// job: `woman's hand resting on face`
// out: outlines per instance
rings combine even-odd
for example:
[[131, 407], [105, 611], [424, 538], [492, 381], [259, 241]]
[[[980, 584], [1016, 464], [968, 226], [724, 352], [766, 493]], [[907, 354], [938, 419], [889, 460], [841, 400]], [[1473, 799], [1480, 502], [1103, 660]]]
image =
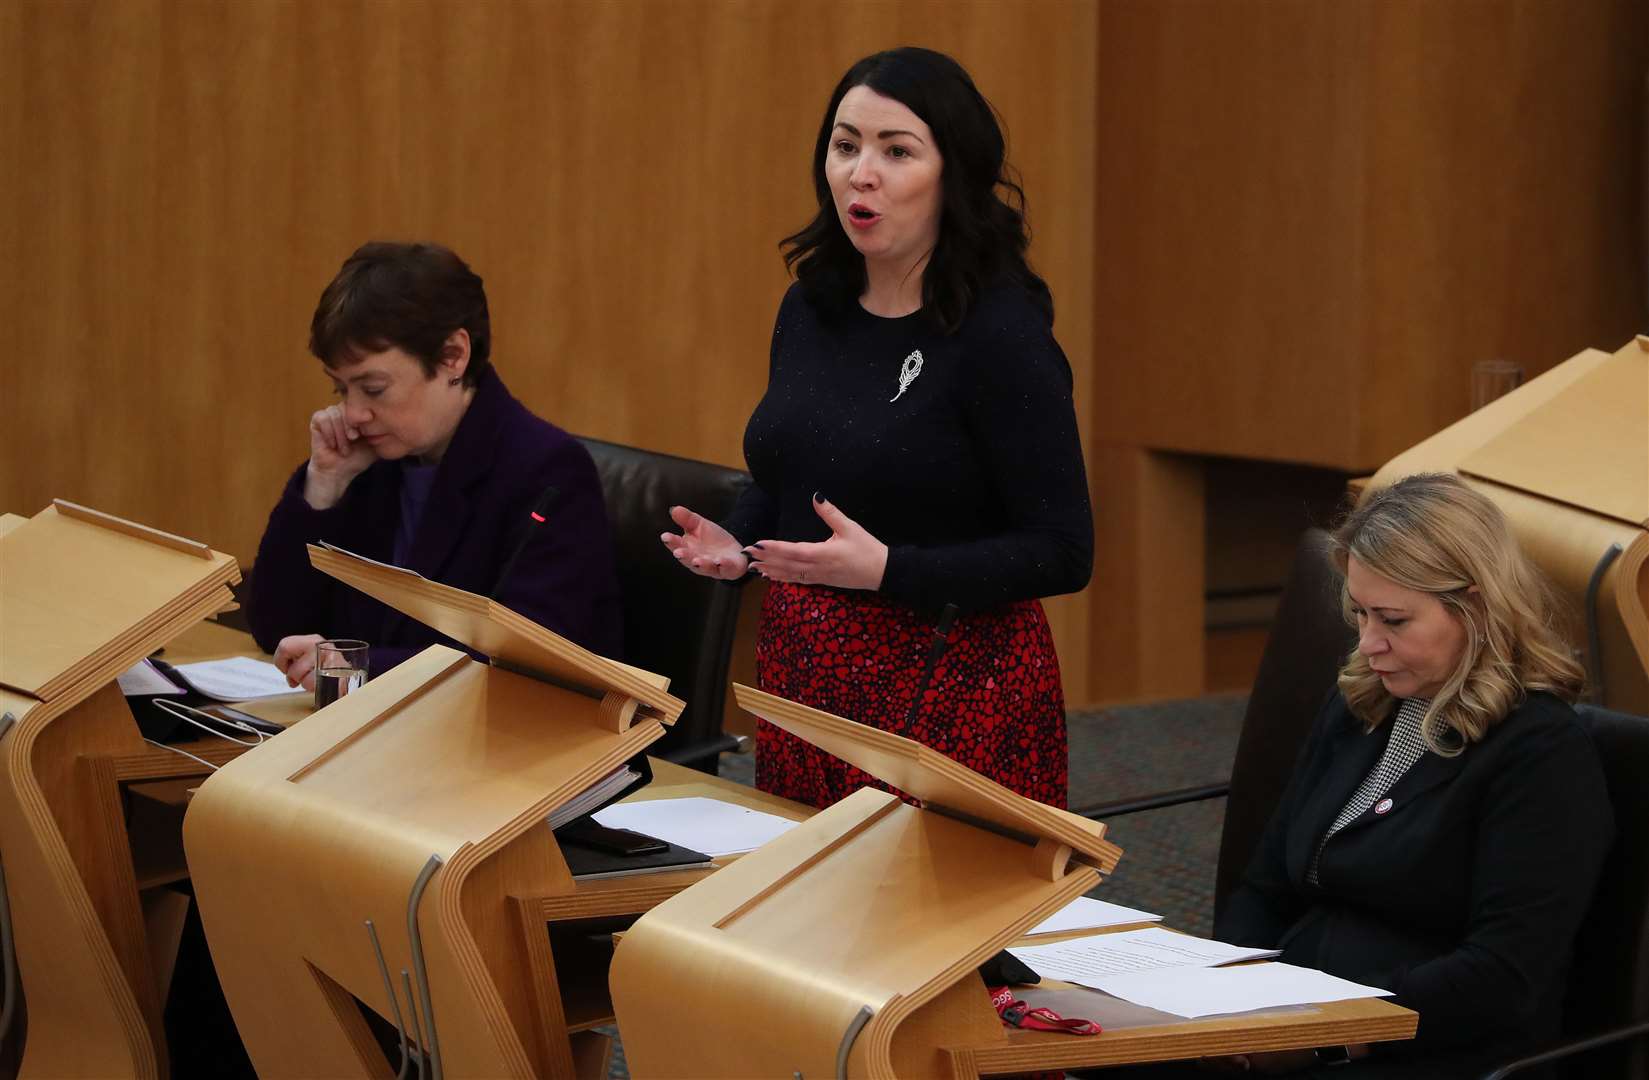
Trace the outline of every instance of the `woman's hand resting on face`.
[[333, 405], [313, 413], [309, 427], [311, 453], [305, 477], [304, 498], [311, 507], [318, 510], [330, 509], [342, 498], [351, 481], [375, 461], [376, 456], [371, 447], [345, 419], [342, 405]]

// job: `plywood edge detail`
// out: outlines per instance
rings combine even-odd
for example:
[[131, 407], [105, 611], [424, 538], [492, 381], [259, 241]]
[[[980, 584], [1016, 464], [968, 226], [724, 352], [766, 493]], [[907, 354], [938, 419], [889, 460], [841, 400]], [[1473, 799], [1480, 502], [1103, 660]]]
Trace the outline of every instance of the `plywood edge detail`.
[[206, 544], [134, 522], [59, 498], [53, 500], [53, 506], [58, 513], [74, 519], [90, 523], [207, 560], [213, 559], [214, 551]]
[[516, 837], [501, 831], [479, 843], [465, 843], [446, 861], [436, 882], [437, 910], [445, 941], [490, 1034], [495, 1048], [514, 1078], [529, 1080], [534, 1074], [533, 1065], [510, 1020], [506, 1005], [491, 976], [471, 928], [464, 916], [462, 894], [468, 878], [477, 867]]
[[1642, 532], [1627, 548], [1618, 559], [1614, 568], [1613, 592], [1619, 614], [1638, 657], [1640, 665], [1649, 671], [1649, 532]]
[[[131, 1050], [135, 1077], [139, 1080], [159, 1080], [159, 1062], [141, 1006], [104, 929], [91, 898], [38, 781], [33, 764], [35, 745], [47, 727], [85, 702], [84, 696], [70, 704], [62, 700], [41, 704], [18, 717], [3, 741], [5, 774], [0, 783], [8, 786], [19, 811], [12, 826], [23, 828], [50, 878], [44, 884], [50, 895], [39, 899], [56, 906], [78, 933], [92, 963], [102, 991]], [[22, 903], [17, 891], [24, 887], [21, 875], [14, 874], [8, 886], [12, 893], [13, 918], [17, 919]], [[26, 972], [22, 989], [27, 992]]]
[[1063, 886], [1042, 902], [1029, 909], [998, 932], [957, 956], [953, 963], [937, 974], [915, 992], [901, 995], [886, 1004], [867, 1026], [860, 1039], [866, 1039], [867, 1064], [871, 1067], [871, 1075], [892, 1080], [892, 1042], [898, 1027], [920, 1008], [960, 980], [974, 973], [979, 965], [1018, 938], [1027, 929], [1035, 925], [1099, 883], [1099, 873], [1091, 867], [1067, 875]]

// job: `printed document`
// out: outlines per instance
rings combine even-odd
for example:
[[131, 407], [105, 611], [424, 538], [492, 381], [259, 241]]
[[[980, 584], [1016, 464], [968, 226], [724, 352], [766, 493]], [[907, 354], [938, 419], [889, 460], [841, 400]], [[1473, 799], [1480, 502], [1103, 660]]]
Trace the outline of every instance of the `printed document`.
[[592, 815], [597, 822], [609, 828], [628, 829], [715, 857], [751, 851], [793, 828], [798, 822], [716, 799], [695, 797], [617, 803]]
[[1390, 996], [1389, 991], [1344, 980], [1316, 970], [1279, 963], [1216, 968], [1187, 967], [1102, 977], [1084, 984], [1119, 998], [1166, 1013], [1191, 1018], [1342, 1000]]
[[220, 701], [235, 702], [303, 692], [288, 685], [285, 676], [272, 664], [246, 657], [232, 657], [227, 659], [177, 665], [173, 669], [193, 689], [203, 695]]
[[1278, 951], [1240, 947], [1155, 928], [1091, 936], [1052, 943], [1010, 948], [1010, 952], [1039, 974], [1099, 989], [1099, 980], [1110, 976], [1185, 967], [1209, 967], [1279, 955]]
[[149, 659], [144, 659], [117, 677], [117, 682], [125, 696], [182, 695], [187, 692], [176, 686], [159, 671]]
[[1087, 897], [1080, 897], [1028, 931], [1027, 936], [1058, 933], [1072, 930], [1098, 928], [1144, 922], [1158, 922], [1163, 916]]

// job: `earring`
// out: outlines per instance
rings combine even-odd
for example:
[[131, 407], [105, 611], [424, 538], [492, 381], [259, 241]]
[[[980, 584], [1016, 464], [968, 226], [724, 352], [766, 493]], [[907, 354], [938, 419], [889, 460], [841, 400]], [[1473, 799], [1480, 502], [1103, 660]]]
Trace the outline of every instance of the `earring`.
[[449, 379], [449, 386], [457, 386], [461, 381], [462, 377], [456, 377]]

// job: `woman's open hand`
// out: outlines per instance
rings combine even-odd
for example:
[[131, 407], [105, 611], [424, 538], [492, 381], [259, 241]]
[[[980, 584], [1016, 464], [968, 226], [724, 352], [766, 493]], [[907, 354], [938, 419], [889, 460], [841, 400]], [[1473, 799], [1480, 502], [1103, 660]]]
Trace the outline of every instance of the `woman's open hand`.
[[661, 540], [683, 566], [702, 576], [725, 580], [736, 580], [744, 576], [749, 567], [749, 560], [734, 537], [719, 525], [683, 506], [675, 506], [670, 509], [671, 519], [683, 530], [681, 534], [666, 532], [661, 535]]
[[831, 530], [832, 536], [823, 542], [799, 543], [766, 540], [745, 549], [757, 572], [770, 580], [875, 591], [880, 587], [886, 568], [889, 548], [816, 492], [813, 503], [815, 511]]

